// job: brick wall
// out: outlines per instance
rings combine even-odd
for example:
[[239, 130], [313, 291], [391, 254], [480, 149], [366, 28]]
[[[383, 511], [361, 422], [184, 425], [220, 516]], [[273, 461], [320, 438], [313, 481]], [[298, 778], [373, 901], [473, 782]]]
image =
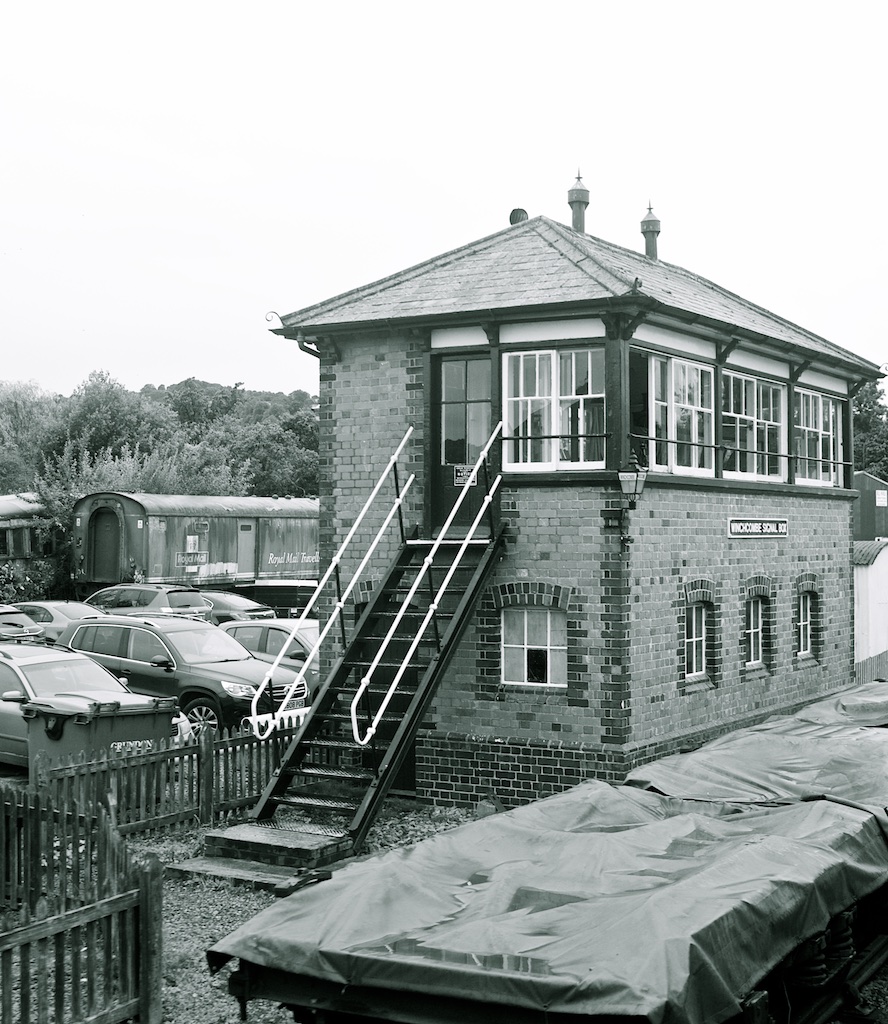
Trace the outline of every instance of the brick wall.
[[[620, 505], [614, 481], [593, 474], [564, 483], [504, 484], [501, 490], [502, 517], [509, 527], [507, 549], [455, 655], [417, 743], [417, 792], [437, 802], [471, 802], [491, 786], [506, 803], [516, 803], [563, 789], [589, 776], [618, 780], [634, 765], [705, 741], [724, 732], [797, 707], [853, 682], [851, 504], [842, 494], [812, 489], [754, 487], [748, 491], [651, 480], [629, 520], [633, 543], [622, 552], [618, 531], [605, 526], [601, 510]], [[405, 332], [397, 336], [381, 333], [321, 346], [321, 553], [326, 566], [410, 423], [415, 431], [400, 466], [417, 476], [404, 512], [408, 524], [424, 521], [428, 422], [422, 385], [429, 361], [426, 338]], [[500, 617], [503, 604], [515, 599], [559, 608], [566, 614], [568, 634], [567, 677], [560, 688], [503, 687], [500, 672]], [[715, 612], [714, 679], [689, 684], [684, 675], [684, 621], [689, 600], [697, 593], [709, 594]], [[750, 595], [766, 597], [768, 632], [765, 667], [744, 667], [744, 604]], [[798, 589], [804, 584], [818, 594], [817, 658], [799, 660], [793, 650]], [[786, 518], [789, 536], [775, 539], [728, 539], [727, 519], [746, 516]], [[384, 510], [370, 517], [342, 571], [346, 581], [365, 550]], [[395, 552], [398, 537], [393, 529], [375, 559], [359, 598]], [[321, 615], [333, 607], [329, 595]]]
[[[503, 517], [511, 524], [508, 550], [435, 700], [433, 729], [422, 734], [418, 746], [419, 791], [435, 800], [472, 799], [492, 784], [505, 802], [536, 798], [590, 776], [618, 780], [636, 764], [698, 745], [724, 732], [800, 706], [853, 683], [850, 506], [846, 497], [821, 491], [761, 490], [753, 496], [726, 491], [651, 484], [629, 519], [633, 543], [623, 555], [617, 531], [602, 527], [601, 509], [616, 498], [611, 485], [503, 487]], [[556, 588], [567, 593], [569, 646], [567, 687], [559, 690], [500, 685], [499, 595], [524, 589], [527, 602]], [[684, 610], [702, 580], [711, 590], [717, 622], [714, 679], [688, 686], [683, 673]], [[822, 626], [815, 658], [798, 659], [794, 651], [799, 583], [817, 592]], [[754, 595], [767, 599], [765, 667], [745, 667], [745, 601]], [[788, 537], [728, 539], [727, 519], [752, 515], [788, 519]]]

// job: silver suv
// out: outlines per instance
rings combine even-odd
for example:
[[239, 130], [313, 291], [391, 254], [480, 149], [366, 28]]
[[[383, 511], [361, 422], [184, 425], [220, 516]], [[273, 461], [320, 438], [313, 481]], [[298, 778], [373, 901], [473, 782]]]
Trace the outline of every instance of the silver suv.
[[212, 613], [212, 605], [204, 599], [197, 589], [183, 586], [154, 584], [120, 584], [103, 589], [86, 598], [85, 603], [112, 615], [177, 615], [196, 616], [209, 620]]

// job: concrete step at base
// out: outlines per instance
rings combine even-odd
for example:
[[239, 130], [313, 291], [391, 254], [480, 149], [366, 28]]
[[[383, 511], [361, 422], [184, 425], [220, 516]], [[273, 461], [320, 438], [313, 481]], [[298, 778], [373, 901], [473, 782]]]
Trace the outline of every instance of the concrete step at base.
[[330, 877], [330, 871], [307, 868], [294, 870], [290, 868], [251, 861], [212, 857], [197, 857], [165, 865], [165, 877], [191, 879], [199, 877], [224, 881], [254, 889], [274, 892], [277, 896], [283, 896]]
[[351, 840], [251, 823], [244, 823], [227, 828], [208, 831], [204, 837], [202, 854], [206, 858], [253, 861], [264, 865], [287, 868], [292, 872], [297, 869], [319, 867], [341, 859], [351, 853]]

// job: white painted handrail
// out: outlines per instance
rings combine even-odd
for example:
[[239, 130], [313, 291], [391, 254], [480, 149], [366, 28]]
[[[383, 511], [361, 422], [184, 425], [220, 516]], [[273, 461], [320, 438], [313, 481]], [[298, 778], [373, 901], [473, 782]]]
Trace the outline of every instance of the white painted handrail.
[[427, 613], [382, 700], [365, 734], [361, 736], [357, 716], [357, 705], [360, 697], [369, 684], [370, 679], [369, 675], [364, 677], [351, 705], [351, 718], [354, 739], [361, 745], [365, 747], [376, 733], [379, 723], [396, 691], [413, 655], [420, 644], [428, 626], [435, 614], [454, 574], [471, 542], [502, 480], [502, 476], [497, 476], [485, 498], [468, 534], [461, 544], [451, 565], [428, 608]]
[[[362, 522], [396, 463], [414, 429], [410, 426], [386, 466], [349, 531], [298, 618], [294, 620], [293, 628], [267, 672], [251, 701], [251, 715], [247, 718], [257, 739], [266, 739], [282, 723], [286, 724], [298, 717], [300, 722], [308, 712], [308, 707], [294, 711], [277, 710], [271, 713], [259, 713], [258, 708], [259, 701], [271, 684], [272, 677], [302, 623], [306, 619], [341, 561]], [[403, 506], [406, 493], [415, 481], [415, 474], [411, 474], [398, 494], [348, 585], [341, 595], [301, 668], [280, 704], [283, 709], [304, 681], [308, 669], [316, 657], [324, 640], [341, 615], [347, 599], [357, 585], [361, 575], [395, 516]]]
[[[387, 633], [360, 683], [351, 703], [351, 717], [354, 740], [362, 746], [367, 744], [375, 733], [382, 711], [377, 712], [367, 733], [362, 736], [357, 719], [359, 701], [368, 688], [375, 673], [426, 575], [434, 560], [435, 555], [445, 540], [469, 491], [477, 479], [478, 473], [503, 426], [502, 421], [496, 426], [477, 459], [472, 470], [464, 484], [448, 517], [424, 560]], [[482, 502], [482, 507], [461, 547], [459, 554], [460, 560], [474, 535], [502, 477], [498, 477]], [[434, 604], [411, 646], [410, 657], [419, 644], [423, 633], [435, 610], [441, 594], [435, 596]], [[384, 709], [389, 703], [406, 668], [406, 661], [400, 668], [384, 699]], [[453, 574], [449, 573], [447, 577], [447, 583]]]

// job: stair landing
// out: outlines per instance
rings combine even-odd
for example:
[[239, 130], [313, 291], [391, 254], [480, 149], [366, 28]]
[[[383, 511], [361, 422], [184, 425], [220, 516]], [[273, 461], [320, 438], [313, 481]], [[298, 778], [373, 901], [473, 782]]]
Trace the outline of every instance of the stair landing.
[[262, 889], [269, 889], [285, 893], [317, 880], [315, 870], [351, 856], [352, 840], [268, 825], [246, 823], [209, 831], [204, 836], [202, 856], [166, 864], [165, 873], [172, 877], [200, 876], [224, 879]]

